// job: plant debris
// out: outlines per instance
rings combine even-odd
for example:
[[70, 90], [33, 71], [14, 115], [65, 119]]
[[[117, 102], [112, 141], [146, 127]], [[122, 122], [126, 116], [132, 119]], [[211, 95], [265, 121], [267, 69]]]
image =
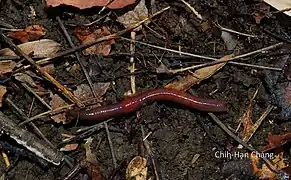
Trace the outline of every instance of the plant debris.
[[46, 34], [45, 28], [41, 25], [31, 25], [33, 26], [28, 26], [28, 27], [22, 30], [19, 30], [14, 32], [10, 32], [8, 35], [8, 37], [10, 37], [14, 39], [16, 39], [22, 42], [22, 43], [26, 43], [26, 42], [38, 40]]
[[[100, 0], [96, 1], [92, 0], [88, 0], [84, 1], [80, 0], [46, 0], [47, 6], [51, 6], [55, 7], [63, 4], [66, 5], [73, 6], [82, 9], [90, 8], [96, 6], [103, 6], [107, 5], [108, 2], [111, 2], [107, 0]], [[135, 3], [136, 0], [115, 0], [108, 4], [107, 8], [116, 9], [122, 8], [128, 5]]]
[[[222, 3], [218, 1], [194, 1], [98, 0], [47, 0], [43, 2], [35, 0], [25, 1], [0, 1], [0, 107], [0, 124], [1, 128], [0, 147], [3, 160], [1, 173], [5, 179], [66, 179], [101, 180], [134, 179], [139, 180], [162, 179], [286, 179], [291, 175], [290, 158], [291, 101], [290, 8], [286, 6], [286, 1], [254, 1], [234, 0]], [[184, 101], [188, 96], [173, 90], [160, 88], [171, 88], [197, 96], [203, 111], [196, 110], [186, 104], [190, 99]], [[144, 98], [161, 101], [164, 97], [176, 97], [162, 103], [144, 102]], [[103, 117], [115, 117], [101, 122], [94, 121]], [[177, 98], [185, 103], [180, 104], [170, 103]], [[84, 122], [84, 112], [93, 118]], [[221, 109], [212, 113], [207, 111]], [[194, 96], [191, 101], [197, 101]], [[126, 95], [139, 97], [131, 98]]]
[[[91, 30], [85, 27], [77, 27], [74, 32], [75, 32], [75, 34], [78, 38], [80, 40], [85, 44], [86, 43], [92, 42], [99, 38], [106, 36], [111, 34], [108, 28], [104, 26], [102, 28], [94, 30]], [[92, 46], [84, 50], [84, 55], [96, 55], [103, 54], [104, 56], [108, 56], [111, 50], [111, 45], [115, 43], [116, 42], [112, 39], [113, 40], [106, 41], [97, 45]]]
[[[48, 39], [40, 39], [42, 40], [33, 41], [25, 43], [18, 45], [18, 46], [24, 53], [28, 54], [32, 54], [32, 57], [35, 58], [44, 58], [56, 53], [60, 50], [62, 46], [58, 43], [52, 40]], [[16, 55], [13, 51], [8, 48], [5, 48], [0, 50], [0, 55], [5, 56], [16, 56]]]

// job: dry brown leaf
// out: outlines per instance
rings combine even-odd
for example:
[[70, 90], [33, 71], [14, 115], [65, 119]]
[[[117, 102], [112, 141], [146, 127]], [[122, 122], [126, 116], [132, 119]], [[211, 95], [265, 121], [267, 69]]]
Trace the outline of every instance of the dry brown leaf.
[[2, 107], [3, 96], [4, 96], [7, 91], [5, 86], [0, 85], [0, 107]]
[[5, 61], [0, 61], [0, 75], [2, 75], [9, 72], [13, 72], [12, 71], [16, 65], [16, 62], [9, 60]]
[[[78, 38], [80, 40], [85, 44], [96, 40], [97, 39], [111, 34], [108, 28], [104, 26], [102, 28], [95, 30], [91, 30], [87, 28], [83, 27], [77, 27], [74, 32], [75, 34]], [[90, 55], [97, 54], [95, 55], [103, 54], [104, 56], [108, 56], [111, 50], [111, 45], [115, 43], [116, 42], [112, 39], [113, 40], [106, 41], [90, 47], [84, 50], [84, 55]]]
[[[148, 16], [148, 10], [145, 4], [145, 0], [141, 0], [138, 5], [134, 8], [134, 10], [128, 12], [121, 16], [117, 18], [117, 21], [123, 24], [126, 28], [143, 20], [147, 18]], [[137, 31], [141, 30], [141, 26], [140, 26], [136, 28], [135, 31]], [[146, 25], [149, 24], [150, 21], [146, 21], [144, 24]]]
[[268, 135], [268, 145], [266, 145], [263, 149], [263, 151], [267, 151], [277, 148], [281, 147], [288, 142], [291, 142], [291, 133], [286, 133], [278, 135], [272, 135], [270, 132]]
[[67, 152], [76, 150], [78, 148], [78, 144], [74, 143], [76, 144], [68, 144], [61, 148], [60, 147], [60, 151], [64, 151]]
[[[57, 53], [61, 48], [62, 46], [58, 43], [52, 40], [48, 39], [41, 39], [43, 40], [39, 40], [25, 43], [18, 45], [18, 46], [24, 53], [29, 54], [33, 53], [33, 57], [36, 58], [45, 58], [52, 55], [53, 54]], [[0, 56], [16, 56], [16, 55], [13, 51], [8, 48], [5, 48], [0, 50]]]
[[[82, 85], [77, 86], [77, 88], [73, 93], [79, 100], [84, 101], [88, 100], [89, 99], [93, 99], [93, 96], [90, 88], [89, 85], [85, 84], [80, 84]], [[94, 86], [93, 87], [94, 91], [96, 94], [100, 99], [97, 99], [97, 101], [101, 101], [101, 97], [106, 93], [108, 88], [109, 88], [110, 84], [111, 83], [96, 83], [92, 85]]]
[[39, 85], [36, 87], [32, 89], [40, 96], [47, 95], [49, 94], [49, 91], [43, 87]]
[[270, 6], [269, 6], [265, 3], [261, 2], [263, 3], [259, 3], [255, 5], [254, 9], [255, 9], [254, 13], [254, 17], [257, 24], [260, 24], [261, 20], [266, 17], [267, 18], [271, 17], [272, 15], [272, 13], [270, 11]]
[[11, 32], [7, 35], [10, 37], [14, 39], [16, 39], [22, 42], [23, 43], [31, 41], [34, 41], [39, 39], [46, 34], [45, 27], [44, 29], [43, 25], [31, 25], [33, 26], [28, 26], [27, 28], [19, 30], [20, 31]]
[[54, 64], [50, 64], [46, 65], [42, 67], [41, 68], [48, 73], [51, 74], [54, 72]]
[[[277, 180], [281, 179], [279, 175], [280, 174], [278, 174], [270, 169], [264, 162], [259, 162], [261, 161], [259, 157], [260, 156], [252, 155], [250, 157], [252, 169], [252, 172], [259, 178], [257, 179], [268, 180]], [[275, 168], [280, 169], [286, 168], [287, 166], [285, 162], [284, 161], [283, 152], [280, 153], [274, 156], [274, 159], [272, 159], [272, 162], [275, 166]]]
[[[70, 0], [46, 0], [47, 6], [51, 6], [54, 7], [58, 6], [62, 4], [76, 7], [82, 9], [90, 8], [96, 6], [104, 6], [107, 4], [108, 0]], [[107, 6], [108, 8], [113, 9], [117, 9], [122, 8], [128, 5], [135, 3], [136, 0], [115, 0]]]
[[[58, 94], [54, 94], [54, 96], [51, 92], [50, 96], [51, 98], [50, 105], [52, 109], [52, 110], [68, 105]], [[64, 125], [66, 122], [66, 113], [64, 112], [65, 113], [61, 113], [51, 116], [51, 117], [55, 122], [60, 123], [62, 122]]]
[[248, 106], [241, 120], [241, 122], [243, 126], [243, 132], [242, 137], [243, 137], [242, 139], [246, 138], [244, 137], [249, 137], [250, 135], [253, 131], [254, 124], [252, 120], [252, 114], [253, 110], [254, 100], [252, 100]]
[[147, 161], [146, 159], [139, 156], [135, 156], [130, 162], [126, 170], [126, 180], [146, 180], [147, 176], [147, 168], [146, 163], [147, 165]]
[[15, 79], [19, 81], [20, 82], [28, 84], [32, 87], [36, 88], [37, 86], [33, 79], [28, 75], [24, 73], [18, 73], [13, 75]]
[[[188, 75], [181, 80], [173, 82], [165, 86], [167, 88], [174, 89], [182, 91], [186, 91], [192, 87], [193, 85], [198, 84], [203, 80], [204, 80], [210, 77], [223, 67], [226, 63], [222, 63], [202, 68], [197, 70], [193, 73]], [[231, 55], [227, 55], [219, 59], [219, 61], [224, 61], [233, 57], [235, 56], [232, 53]]]

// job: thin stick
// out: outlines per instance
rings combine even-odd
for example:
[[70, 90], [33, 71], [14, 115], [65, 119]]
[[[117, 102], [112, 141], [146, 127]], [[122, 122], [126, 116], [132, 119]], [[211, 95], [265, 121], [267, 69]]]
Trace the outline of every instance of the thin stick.
[[243, 138], [243, 141], [247, 143], [251, 138], [256, 131], [263, 121], [264, 120], [265, 120], [268, 115], [272, 110], [275, 107], [271, 105], [269, 105], [263, 113], [256, 122], [253, 127], [250, 134], [247, 136]]
[[162, 47], [155, 45], [150, 44], [135, 40], [133, 40], [126, 38], [122, 37], [119, 39], [123, 40], [130, 41], [128, 42], [133, 41], [136, 43], [150, 47], [162, 50], [171, 52], [175, 53], [189, 56], [197, 58], [211, 60], [215, 61], [219, 59], [216, 58], [208, 57], [207, 56], [199, 55], [194, 54], [180, 51], [172, 49], [170, 49]]
[[51, 106], [46, 103], [37, 93], [26, 84], [25, 83], [21, 83], [21, 84], [25, 89], [31, 93], [44, 105], [49, 109], [51, 110], [52, 109]]
[[[248, 56], [270, 50], [278, 47], [284, 44], [282, 43], [278, 43], [264, 48], [260, 49], [244, 54], [236, 56], [232, 58], [220, 61], [218, 61], [219, 59], [214, 58], [205, 56], [188, 53], [171, 49], [164, 48], [159, 46], [153, 45], [146, 43], [141, 42], [139, 41], [135, 41], [136, 43], [159, 49], [172, 52], [179, 54], [187, 55], [193, 57], [211, 60], [215, 61], [216, 62], [211, 62], [198, 65], [196, 65], [180, 69], [174, 70], [170, 70], [171, 73], [176, 73], [191, 70], [209, 66], [227, 62], [233, 64], [243, 65], [241, 63], [233, 62], [233, 60], [235, 60], [247, 57]], [[122, 37], [121, 40], [133, 41], [133, 40], [126, 38]], [[280, 71], [283, 69], [274, 69]], [[270, 67], [269, 69], [271, 69]]]
[[220, 25], [221, 24], [215, 23], [215, 25], [219, 28], [220, 28], [221, 31], [225, 31], [236, 34], [248, 37], [257, 38], [257, 36], [256, 35], [252, 35], [240, 32], [232, 30], [232, 29], [225, 28]]
[[99, 14], [101, 14], [111, 3], [115, 0], [108, 0], [107, 2], [98, 13]]
[[[79, 52], [75, 52], [75, 55], [85, 76], [90, 88], [92, 93], [95, 99], [96, 97], [97, 99], [97, 96], [93, 88], [93, 84], [90, 77], [89, 76], [89, 75], [82, 60], [81, 60]], [[67, 31], [60, 18], [57, 16], [56, 18], [60, 26], [63, 31], [66, 38], [71, 47], [74, 48], [76, 47], [73, 43], [70, 36], [69, 35]]]
[[183, 0], [179, 0], [182, 2], [193, 12], [196, 16], [197, 17], [201, 20], [203, 20], [202, 16], [197, 12], [199, 11], [197, 11], [187, 2]]
[[[83, 50], [87, 48], [102, 42], [105, 41], [118, 38], [122, 35], [132, 30], [141, 25], [145, 22], [151, 19], [169, 9], [170, 8], [169, 6], [153, 14], [152, 16], [148, 17], [141, 21], [123, 30], [113, 34], [99, 38], [94, 41], [83, 44], [80, 45], [65, 51], [59, 53], [47, 58], [38, 61], [35, 63], [39, 65], [44, 64], [51, 60], [64, 56], [74, 53], [76, 51]], [[26, 66], [25, 66], [15, 71], [17, 72], [21, 71], [30, 67], [32, 66], [30, 65]]]
[[[33, 127], [35, 131], [41, 138], [45, 140], [47, 144], [51, 146], [53, 148], [57, 148], [50, 142], [52, 141], [49, 141], [39, 129], [33, 122], [30, 122], [29, 125]], [[26, 114], [22, 112], [8, 97], [7, 99], [6, 99], [9, 104], [20, 114], [22, 119], [26, 120], [29, 119], [28, 116], [24, 115]]]
[[0, 31], [0, 35], [4, 42], [8, 44], [11, 49], [15, 51], [14, 52], [20, 56], [23, 56], [26, 60], [30, 62], [32, 66], [34, 66], [40, 73], [44, 78], [48, 80], [53, 84], [60, 90], [62, 91], [67, 98], [71, 101], [75, 103], [80, 107], [84, 106], [81, 102], [80, 100], [79, 100], [69, 91], [57, 81], [49, 74], [42, 68], [38, 65], [36, 64], [34, 60], [25, 53], [8, 38], [3, 34], [1, 30]]
[[43, 117], [47, 115], [57, 113], [63, 110], [73, 107], [75, 104], [72, 104], [64, 106], [54, 109], [55, 110], [50, 110], [39, 114], [28, 119], [18, 124], [21, 125], [22, 125], [30, 122], [36, 119], [42, 118]]
[[[113, 149], [113, 144], [111, 140], [111, 138], [108, 127], [107, 123], [103, 123], [105, 127], [106, 132], [108, 141], [111, 151], [112, 160], [114, 168], [115, 170], [117, 167], [117, 162], [114, 151], [113, 152], [114, 147]], [[107, 129], [106, 127], [107, 125]]]
[[[96, 98], [98, 97], [95, 91], [94, 92], [93, 84], [89, 75], [82, 60], [81, 60], [79, 52], [75, 52], [75, 55], [81, 68], [82, 69], [88, 83], [94, 98]], [[114, 166], [116, 169], [117, 165], [116, 160], [112, 143], [110, 132], [108, 128], [107, 122], [103, 122], [104, 126], [106, 130], [107, 137], [110, 145], [110, 143], [111, 143], [110, 147], [112, 156], [113, 162], [115, 162]], [[60, 18], [58, 17], [56, 17], [57, 20], [60, 26], [63, 31], [66, 38], [72, 48], [74, 48], [76, 47], [73, 43], [70, 36], [69, 35], [67, 31]], [[78, 122], [77, 120], [76, 124]], [[116, 164], [116, 168], [115, 166]]]
[[[131, 75], [130, 78], [131, 86], [131, 90], [134, 95], [136, 92], [135, 76], [135, 75]], [[130, 73], [133, 74], [135, 71], [135, 65], [134, 58], [135, 60], [134, 56], [131, 56], [130, 59], [130, 65], [129, 70], [130, 68]], [[135, 50], [135, 44], [133, 40], [130, 44], [130, 53], [134, 54]], [[136, 33], [137, 32], [133, 31], [131, 33], [131, 39], [134, 40], [135, 40]]]
[[0, 111], [0, 122], [1, 132], [7, 134], [10, 138], [14, 139], [17, 143], [23, 146], [31, 152], [42, 159], [43, 159], [56, 165], [60, 165], [60, 164], [64, 159], [64, 154], [56, 149], [48, 146], [42, 141], [33, 134], [22, 128], [16, 124], [9, 118], [4, 114]]
[[[236, 141], [245, 147], [246, 149], [255, 153], [259, 153], [260, 152], [253, 147], [249, 145], [245, 142], [242, 140], [228, 129], [213, 113], [208, 113], [209, 115], [221, 129]], [[271, 170], [277, 173], [279, 173], [283, 170], [278, 169], [272, 162], [265, 157], [261, 157]]]

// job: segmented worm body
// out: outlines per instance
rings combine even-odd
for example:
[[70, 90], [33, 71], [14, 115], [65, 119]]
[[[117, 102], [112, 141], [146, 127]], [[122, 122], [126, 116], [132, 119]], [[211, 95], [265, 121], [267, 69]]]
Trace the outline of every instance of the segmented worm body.
[[101, 121], [118, 116], [125, 115], [138, 110], [143, 106], [158, 101], [165, 101], [174, 102], [185, 106], [192, 109], [196, 109], [201, 111], [214, 112], [223, 112], [227, 111], [226, 102], [216, 100], [212, 99], [208, 99], [196, 97], [183, 92], [172, 89], [168, 89], [162, 88], [163, 89], [158, 89], [146, 91], [130, 97], [125, 99], [118, 103], [110, 105], [102, 106], [89, 110], [85, 111], [81, 111], [71, 110], [70, 114], [77, 117], [78, 116], [80, 120], [97, 121]]

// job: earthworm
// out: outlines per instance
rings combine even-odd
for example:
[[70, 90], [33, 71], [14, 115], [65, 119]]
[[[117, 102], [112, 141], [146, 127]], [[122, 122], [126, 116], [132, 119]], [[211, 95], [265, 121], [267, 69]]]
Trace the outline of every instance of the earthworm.
[[144, 105], [150, 104], [156, 101], [165, 101], [174, 102], [185, 106], [192, 109], [196, 109], [201, 111], [214, 112], [226, 112], [227, 110], [226, 102], [216, 100], [212, 99], [208, 99], [196, 97], [183, 92], [172, 89], [161, 88], [161, 89], [150, 90], [143, 92], [137, 94], [125, 99], [118, 103], [110, 105], [101, 106], [87, 111], [83, 110], [77, 111], [79, 110], [70, 110], [69, 114], [76, 117], [79, 117], [80, 120], [97, 121], [103, 121], [107, 119], [119, 116], [128, 114], [135, 111], [139, 109]]

